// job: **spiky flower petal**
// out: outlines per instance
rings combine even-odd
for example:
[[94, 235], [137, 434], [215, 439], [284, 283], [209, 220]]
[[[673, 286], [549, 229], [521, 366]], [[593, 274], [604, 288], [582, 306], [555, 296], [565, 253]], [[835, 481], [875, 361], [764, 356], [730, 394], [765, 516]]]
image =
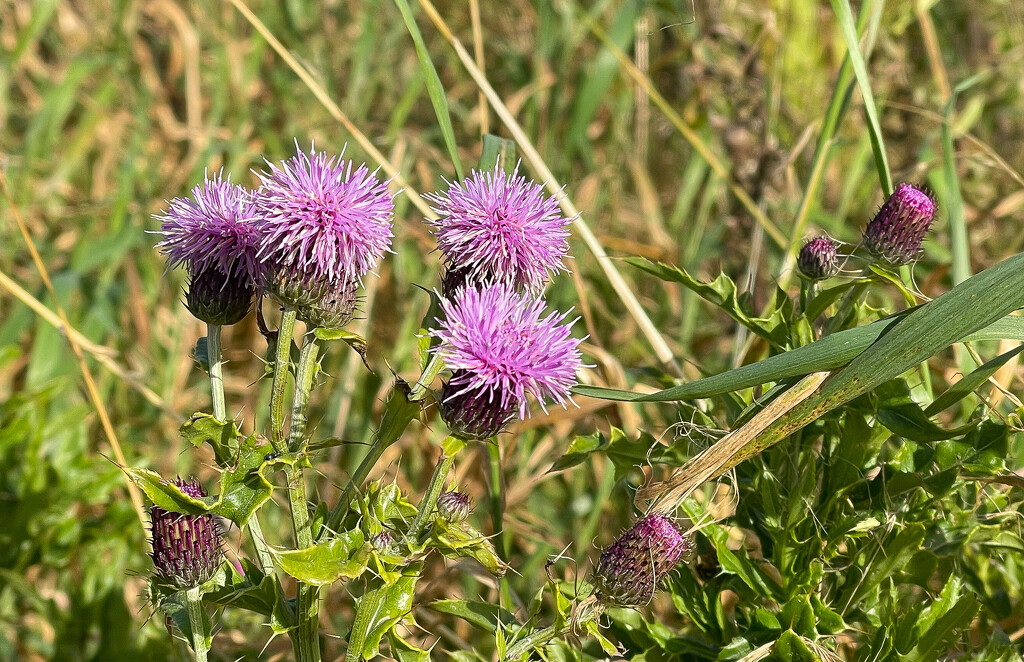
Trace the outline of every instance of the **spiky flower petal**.
[[527, 294], [518, 294], [506, 285], [492, 285], [481, 289], [467, 287], [441, 303], [445, 318], [440, 328], [429, 332], [441, 341], [434, 349], [454, 373], [449, 381], [444, 400], [453, 401], [464, 395], [472, 395], [468, 400], [477, 403], [482, 399], [518, 413], [522, 419], [528, 415], [528, 394], [539, 401], [542, 407], [547, 398], [565, 406], [577, 371], [581, 367], [580, 340], [570, 337], [571, 322], [563, 325], [567, 314], [552, 312], [543, 317], [545, 301]]
[[[150, 510], [152, 527], [151, 531], [152, 557], [155, 567], [155, 580], [179, 588], [193, 588], [210, 580], [219, 568], [223, 555], [220, 536], [214, 516], [209, 514], [191, 515], [168, 511], [155, 505]], [[188, 481], [178, 479], [176, 483], [183, 493], [194, 498], [204, 497], [205, 493], [196, 479]]]
[[662, 515], [652, 513], [639, 520], [602, 553], [594, 577], [599, 599], [606, 603], [634, 607], [646, 605], [650, 602], [659, 583], [680, 561], [690, 561], [695, 549], [692, 536], [684, 534], [671, 520]]
[[393, 201], [386, 182], [381, 181], [364, 165], [354, 167], [352, 162], [311, 149], [309, 155], [299, 150], [297, 155], [277, 165], [269, 164], [270, 171], [260, 173], [262, 184], [255, 198], [259, 216], [257, 223], [261, 241], [259, 257], [271, 270], [290, 269], [301, 272], [315, 282], [346, 283], [358, 281], [376, 266], [391, 244]]
[[828, 236], [820, 236], [809, 241], [802, 246], [797, 258], [797, 266], [801, 275], [810, 280], [820, 280], [832, 277], [839, 271], [839, 265], [837, 255], [838, 244]]
[[915, 260], [920, 252], [923, 240], [929, 229], [934, 218], [935, 206], [934, 201], [926, 192], [907, 183], [900, 183], [864, 231], [863, 242], [869, 252], [895, 265], [907, 264]]
[[472, 501], [469, 495], [463, 492], [453, 490], [440, 493], [437, 502], [437, 508], [438, 514], [442, 519], [453, 523], [460, 522], [468, 518], [472, 510]]
[[254, 220], [256, 212], [251, 193], [242, 187], [232, 184], [218, 173], [193, 188], [190, 198], [177, 197], [168, 202], [168, 211], [155, 216], [161, 223], [162, 240], [156, 246], [166, 255], [169, 266], [185, 266], [192, 275], [214, 268], [227, 276], [251, 282], [259, 281], [261, 273], [257, 252], [258, 233]]
[[[550, 276], [563, 269], [562, 260], [567, 255], [570, 218], [561, 216], [556, 198], [544, 195], [542, 187], [518, 174], [518, 169], [508, 174], [498, 166], [491, 172], [474, 171], [465, 181], [450, 184], [448, 191], [425, 195], [439, 217], [428, 222], [437, 240], [448, 270], [460, 272], [458, 282], [478, 286], [499, 282], [508, 284], [515, 288], [536, 292], [543, 288]], [[448, 288], [446, 283], [445, 295], [452, 295], [457, 290]]]

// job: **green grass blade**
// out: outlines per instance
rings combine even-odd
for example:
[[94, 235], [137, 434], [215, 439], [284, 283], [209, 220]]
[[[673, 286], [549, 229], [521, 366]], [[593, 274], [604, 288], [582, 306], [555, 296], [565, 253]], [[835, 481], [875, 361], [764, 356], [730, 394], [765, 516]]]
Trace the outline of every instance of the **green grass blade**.
[[[623, 390], [581, 385], [573, 389], [576, 395], [619, 401], [653, 402], [705, 398], [788, 378], [840, 368], [853, 360], [887, 331], [906, 317], [902, 315], [830, 335], [808, 345], [729, 371], [649, 394]], [[1024, 341], [1024, 317], [1008, 316], [961, 339], [967, 341], [979, 341], [1008, 339]]]
[[954, 284], [962, 282], [971, 276], [970, 253], [970, 245], [966, 225], [962, 198], [956, 170], [953, 136], [953, 125], [956, 95], [953, 95], [946, 107], [942, 127], [942, 158], [946, 214], [948, 219], [952, 257], [952, 275]]
[[846, 42], [850, 59], [863, 99], [875, 161], [881, 185], [887, 196], [894, 188], [876, 108], [865, 63], [859, 47], [859, 42], [849, 0], [831, 0]]
[[464, 179], [464, 172], [458, 152], [454, 130], [451, 120], [446, 95], [427, 48], [407, 0], [395, 0], [410, 34], [414, 42], [417, 55], [432, 104], [447, 148], [455, 170], [456, 175], [459, 180]]
[[491, 171], [500, 163], [502, 168], [507, 172], [512, 172], [516, 165], [516, 147], [515, 142], [492, 134], [486, 134], [483, 138], [483, 144], [479, 168], [483, 171]]
[[951, 406], [970, 394], [984, 383], [1008, 361], [1024, 350], [1024, 344], [1017, 347], [990, 360], [954, 384], [937, 398], [924, 410], [926, 415], [931, 416]]

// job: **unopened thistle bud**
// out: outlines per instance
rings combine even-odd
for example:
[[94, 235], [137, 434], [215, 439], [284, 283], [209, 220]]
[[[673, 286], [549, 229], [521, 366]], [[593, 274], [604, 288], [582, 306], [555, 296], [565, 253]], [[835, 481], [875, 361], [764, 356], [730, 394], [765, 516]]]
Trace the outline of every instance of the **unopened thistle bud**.
[[865, 246], [869, 252], [895, 265], [903, 265], [914, 261], [920, 252], [923, 239], [928, 231], [934, 218], [935, 206], [933, 201], [927, 193], [907, 183], [900, 183], [865, 229], [863, 240]]
[[449, 522], [455, 523], [463, 521], [467, 519], [472, 510], [472, 502], [470, 497], [465, 493], [453, 490], [444, 492], [438, 497], [437, 504], [438, 515], [443, 519]]
[[[155, 567], [155, 578], [158, 582], [184, 589], [196, 587], [210, 580], [219, 568], [223, 555], [220, 536], [214, 516], [210, 514], [192, 515], [168, 511], [157, 506], [150, 508], [152, 556]], [[206, 496], [198, 481], [177, 479], [176, 483], [183, 493], [195, 499]]]
[[680, 561], [688, 561], [694, 553], [694, 542], [692, 536], [684, 534], [668, 517], [657, 514], [650, 514], [639, 520], [602, 553], [594, 577], [599, 599], [608, 604], [636, 607], [643, 606], [650, 602], [659, 583]]
[[390, 531], [384, 530], [370, 538], [370, 546], [376, 551], [381, 554], [387, 554], [392, 552], [397, 541], [395, 537]]
[[494, 437], [504, 430], [505, 425], [516, 417], [517, 407], [514, 403], [507, 403], [490, 391], [483, 390], [469, 391], [454, 385], [469, 378], [458, 373], [465, 371], [456, 371], [452, 379], [444, 384], [441, 391], [440, 414], [452, 434], [468, 441], [483, 441]]
[[186, 296], [186, 304], [189, 311], [198, 319], [211, 325], [233, 325], [240, 321], [247, 315], [256, 293], [256, 286], [250, 278], [236, 275], [227, 275], [214, 265], [190, 276]]
[[826, 236], [820, 236], [809, 241], [802, 246], [797, 258], [797, 267], [802, 276], [810, 280], [820, 280], [832, 277], [838, 273], [839, 267], [837, 255], [837, 242]]

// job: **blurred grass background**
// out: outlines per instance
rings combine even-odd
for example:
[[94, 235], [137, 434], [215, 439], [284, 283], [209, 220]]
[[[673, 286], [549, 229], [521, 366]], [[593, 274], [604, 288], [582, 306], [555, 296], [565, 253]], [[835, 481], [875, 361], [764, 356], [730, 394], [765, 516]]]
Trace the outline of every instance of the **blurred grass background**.
[[[203, 329], [180, 304], [181, 273], [169, 273], [152, 247], [153, 213], [212, 171], [225, 168], [239, 184], [255, 185], [250, 170], [293, 154], [293, 142], [370, 159], [234, 7], [227, 2], [2, 0], [0, 4], [0, 165], [73, 327], [94, 344], [89, 364], [128, 460], [169, 475], [195, 473], [210, 481], [209, 458], [185, 450], [176, 428], [191, 412], [209, 408], [206, 381], [190, 354]], [[707, 278], [724, 269], [762, 305], [788, 267], [786, 256], [813, 230], [853, 242], [882, 199], [858, 93], [854, 93], [807, 209], [807, 229], [779, 247], [633, 80], [581, 17], [586, 12], [628, 56], [781, 232], [789, 237], [816, 161], [815, 149], [846, 48], [830, 4], [811, 0], [738, 2], [513, 0], [479, 3], [484, 72], [611, 255], [642, 255], [677, 264]], [[23, 289], [0, 288], [0, 631], [0, 659], [164, 659], [175, 645], [143, 600], [146, 542], [108, 447], [65, 336], [27, 304], [33, 298], [54, 309], [5, 199], [0, 205], [0, 272]], [[957, 199], [943, 178], [943, 121], [948, 119], [973, 272], [1020, 250], [1024, 239], [1024, 6], [1014, 0], [967, 2], [888, 2], [881, 14], [868, 68], [895, 179], [932, 185], [943, 211], [914, 274], [922, 293], [934, 296], [952, 283], [948, 203]], [[282, 0], [248, 5], [417, 191], [435, 190], [454, 175], [408, 32], [392, 2]], [[565, 547], [582, 562], [630, 517], [630, 495], [600, 460], [548, 474], [575, 434], [615, 425], [660, 434], [677, 419], [672, 407], [619, 407], [581, 400], [581, 408], [535, 416], [501, 444], [515, 591], [525, 601], [542, 582], [545, 560]], [[354, 441], [324, 463], [320, 494], [328, 498], [358, 460], [394, 371], [409, 379], [417, 374], [415, 331], [429, 302], [418, 286], [435, 287], [439, 263], [419, 212], [399, 195], [395, 247], [367, 291], [365, 326], [373, 375], [345, 348], [332, 348], [324, 365], [331, 378], [314, 396], [315, 434]], [[625, 388], [658, 362], [589, 252], [576, 240], [571, 268], [548, 292], [552, 306], [580, 311], [595, 382]], [[619, 265], [689, 376], [752, 360], [761, 347], [745, 351], [728, 320], [682, 289], [646, 278]], [[463, 164], [477, 162], [482, 130], [507, 135], [447, 43], [414, 4], [421, 30], [445, 88]], [[252, 317], [225, 333], [228, 405], [250, 429], [264, 414], [257, 387], [265, 348]], [[380, 465], [412, 492], [423, 490], [434, 460], [437, 431], [415, 425]], [[437, 561], [420, 587], [419, 604], [438, 597], [493, 596], [493, 588], [469, 563], [447, 566]], [[268, 636], [255, 623], [231, 616], [214, 648], [223, 659], [256, 659]], [[459, 480], [478, 500], [482, 525], [488, 472], [486, 449], [459, 462]], [[436, 652], [469, 646], [470, 630], [420, 609], [418, 622], [442, 640]], [[463, 43], [474, 44], [471, 3], [442, 1], [438, 10]], [[342, 588], [324, 611], [342, 634], [352, 609]], [[284, 508], [270, 507], [266, 531], [285, 530]], [[939, 378], [955, 376], [953, 353], [932, 365]], [[290, 654], [284, 639], [270, 642], [266, 657]], [[966, 81], [949, 113], [944, 112], [953, 90]]]

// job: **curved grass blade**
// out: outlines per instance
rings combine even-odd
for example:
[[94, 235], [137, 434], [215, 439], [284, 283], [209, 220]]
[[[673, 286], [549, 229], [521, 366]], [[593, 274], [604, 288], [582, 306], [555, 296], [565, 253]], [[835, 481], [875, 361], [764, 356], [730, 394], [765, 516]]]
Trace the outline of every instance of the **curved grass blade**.
[[464, 176], [462, 165], [459, 156], [453, 127], [450, 116], [446, 94], [435, 68], [430, 58], [429, 52], [413, 16], [411, 8], [406, 0], [395, 0], [414, 43], [417, 55], [426, 85], [427, 90], [436, 114], [439, 126], [456, 173], [457, 179], [462, 180]]
[[859, 41], [849, 0], [830, 0], [836, 14], [848, 49], [848, 54], [862, 95], [875, 162], [881, 184], [887, 196], [894, 188], [877, 112], [864, 60], [859, 47]]
[[931, 403], [924, 411], [926, 415], [931, 416], [949, 407], [963, 399], [984, 383], [1008, 361], [1024, 350], [1024, 345], [1021, 345], [990, 360], [954, 384]]
[[[833, 334], [805, 346], [732, 370], [653, 393], [646, 393], [581, 385], [574, 388], [575, 395], [618, 401], [655, 402], [705, 398], [815, 372], [834, 370], [846, 365], [906, 316], [905, 312], [899, 315], [862, 326]], [[1009, 316], [958, 340], [966, 341], [1017, 340], [1024, 342], [1024, 317]]]

